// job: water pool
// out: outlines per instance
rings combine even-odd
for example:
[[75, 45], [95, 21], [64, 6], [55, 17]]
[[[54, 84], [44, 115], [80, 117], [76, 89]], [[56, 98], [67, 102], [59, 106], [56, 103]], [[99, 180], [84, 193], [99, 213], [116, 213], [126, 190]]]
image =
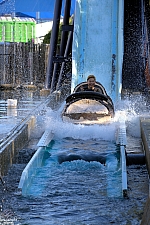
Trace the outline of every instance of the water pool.
[[[36, 176], [33, 177], [32, 182], [28, 187], [26, 191], [26, 196], [42, 196], [46, 193], [50, 196], [56, 194], [63, 198], [66, 197], [66, 192], [70, 196], [72, 196], [76, 201], [76, 197], [72, 195], [82, 195], [86, 190], [91, 191], [96, 194], [101, 195], [115, 197], [122, 197], [121, 180], [120, 155], [116, 145], [112, 142], [105, 141], [99, 140], [88, 140], [84, 141], [79, 139], [67, 138], [66, 139], [54, 141], [45, 149], [45, 156], [43, 159], [42, 167], [38, 168], [36, 172]], [[103, 163], [93, 160], [98, 158]]]

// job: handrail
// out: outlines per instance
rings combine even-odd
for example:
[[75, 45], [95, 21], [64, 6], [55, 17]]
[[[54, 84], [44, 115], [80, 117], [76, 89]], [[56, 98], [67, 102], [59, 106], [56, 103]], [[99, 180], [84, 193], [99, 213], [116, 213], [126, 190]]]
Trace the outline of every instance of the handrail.
[[115, 142], [119, 145], [120, 149], [120, 153], [121, 153], [120, 157], [122, 172], [122, 189], [123, 197], [127, 197], [127, 179], [126, 162], [126, 155], [125, 150], [127, 142], [126, 137], [126, 128], [124, 116], [121, 116], [119, 119], [119, 126], [117, 134], [117, 142]]
[[126, 165], [126, 161], [125, 150], [125, 146], [120, 146], [121, 155], [121, 159], [122, 171], [122, 188], [123, 196], [126, 197], [127, 197], [127, 178]]

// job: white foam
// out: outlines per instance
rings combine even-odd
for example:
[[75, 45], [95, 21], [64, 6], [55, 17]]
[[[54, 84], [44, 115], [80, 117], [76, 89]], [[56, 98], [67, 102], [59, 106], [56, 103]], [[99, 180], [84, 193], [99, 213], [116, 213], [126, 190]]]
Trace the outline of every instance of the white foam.
[[63, 122], [61, 117], [61, 113], [64, 107], [65, 103], [64, 101], [58, 111], [53, 111], [52, 109], [48, 108], [47, 107], [47, 112], [45, 118], [45, 129], [50, 128], [51, 128], [55, 135], [55, 139], [59, 139], [67, 137], [71, 137], [77, 139], [83, 139], [85, 140], [93, 138], [97, 138], [105, 140], [115, 140], [115, 135], [117, 124], [118, 119], [120, 115], [120, 114], [124, 117], [125, 117], [126, 122], [127, 130], [128, 133], [135, 137], [139, 137], [141, 136], [140, 129], [140, 119], [139, 121], [140, 116], [144, 115], [148, 115], [149, 112], [146, 108], [146, 104], [144, 99], [140, 97], [139, 98], [122, 100], [118, 102], [117, 103], [115, 107], [115, 115], [114, 122], [110, 124], [104, 125], [84, 125], [78, 124], [76, 125], [71, 123]]
[[[129, 100], [120, 101], [117, 106], [117, 109], [120, 109], [116, 111], [116, 116], [117, 114], [117, 113], [121, 111], [124, 115], [126, 118], [126, 120], [127, 132], [131, 135], [135, 137], [141, 137], [140, 126], [140, 116], [142, 116], [144, 111], [144, 114], [146, 110], [146, 106], [144, 110], [143, 111], [143, 106], [145, 106], [145, 102], [139, 97], [139, 101], [137, 105], [137, 99], [133, 99], [129, 101]], [[148, 112], [147, 113], [148, 115]]]
[[52, 129], [53, 133], [55, 134], [55, 138], [58, 139], [66, 138], [67, 137], [71, 137], [77, 139], [81, 139], [85, 140], [93, 138], [107, 140], [115, 140], [115, 136], [116, 124], [115, 122], [111, 124], [107, 125], [86, 125], [78, 124], [76, 125], [71, 123], [63, 122], [61, 118], [61, 110], [57, 111], [52, 111], [50, 108], [47, 113], [45, 119], [45, 123], [46, 129], [48, 128]]

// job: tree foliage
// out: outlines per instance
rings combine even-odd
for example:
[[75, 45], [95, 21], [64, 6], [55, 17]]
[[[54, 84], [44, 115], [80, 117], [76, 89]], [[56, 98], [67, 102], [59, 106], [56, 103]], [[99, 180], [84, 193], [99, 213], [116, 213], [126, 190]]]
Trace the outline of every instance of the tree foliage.
[[[46, 44], [50, 44], [50, 40], [52, 32], [52, 30], [50, 30], [45, 36], [43, 40], [43, 43]], [[58, 44], [60, 44], [61, 38], [62, 24], [61, 22], [59, 26], [58, 40]]]
[[[52, 30], [50, 30], [45, 36], [43, 40], [43, 43], [46, 44], [50, 44], [50, 40], [52, 32]], [[61, 41], [61, 37], [62, 29], [63, 22], [61, 22], [59, 26], [58, 39], [58, 45], [59, 45]], [[70, 17], [69, 19], [69, 23], [71, 26], [73, 18], [74, 17]]]

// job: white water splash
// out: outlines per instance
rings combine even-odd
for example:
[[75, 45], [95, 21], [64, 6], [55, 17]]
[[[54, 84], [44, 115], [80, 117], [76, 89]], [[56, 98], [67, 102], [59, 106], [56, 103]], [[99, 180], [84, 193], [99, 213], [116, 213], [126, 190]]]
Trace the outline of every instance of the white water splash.
[[90, 139], [100, 139], [114, 141], [115, 139], [116, 124], [115, 122], [111, 124], [105, 125], [89, 125], [75, 124], [67, 122], [63, 122], [61, 116], [62, 109], [64, 105], [64, 102], [58, 111], [54, 111], [50, 109], [48, 109], [45, 119], [45, 123], [46, 129], [49, 128], [53, 131], [55, 135], [55, 139], [60, 139], [68, 137], [71, 137], [75, 139], [81, 139], [85, 140]]
[[141, 96], [136, 96], [130, 100], [126, 99], [119, 102], [116, 108], [116, 114], [121, 111], [123, 113], [124, 113], [125, 118], [126, 122], [127, 129], [127, 133], [133, 136], [134, 137], [141, 137], [140, 124], [140, 117], [145, 116], [143, 117], [147, 117], [149, 115], [149, 111], [147, 106], [146, 103], [145, 99]]

